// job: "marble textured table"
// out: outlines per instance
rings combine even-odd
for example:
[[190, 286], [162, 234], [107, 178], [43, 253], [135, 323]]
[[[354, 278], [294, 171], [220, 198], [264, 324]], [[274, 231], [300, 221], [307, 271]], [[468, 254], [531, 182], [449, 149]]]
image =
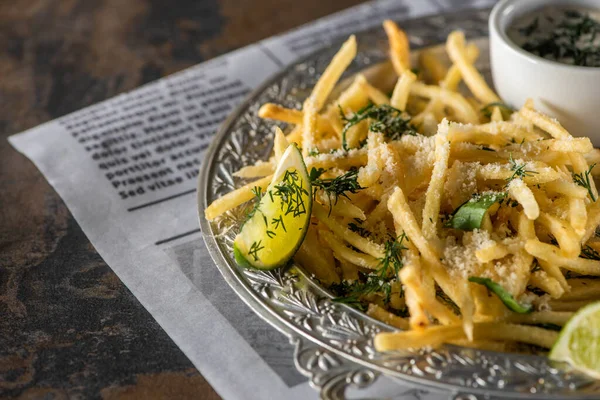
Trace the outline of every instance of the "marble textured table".
[[216, 393], [99, 256], [58, 196], [30, 161], [15, 151], [6, 140], [8, 136], [113, 96], [187, 67], [360, 2], [356, 0], [253, 0], [11, 0], [0, 2], [0, 397], [47, 398], [190, 398], [219, 399]]

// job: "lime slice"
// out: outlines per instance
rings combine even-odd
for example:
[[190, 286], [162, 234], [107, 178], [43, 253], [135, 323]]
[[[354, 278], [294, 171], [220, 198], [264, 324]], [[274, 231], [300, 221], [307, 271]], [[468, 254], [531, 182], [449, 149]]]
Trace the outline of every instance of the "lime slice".
[[584, 307], [577, 312], [567, 323], [563, 328], [549, 355], [550, 359], [558, 361], [563, 361], [567, 362], [577, 369], [597, 379], [600, 378], [600, 302], [595, 302]]
[[251, 216], [244, 224], [234, 243], [234, 253], [236, 260], [241, 266], [264, 270], [272, 269], [286, 264], [294, 255], [302, 243], [307, 232], [310, 220], [312, 205], [312, 187], [302, 155], [298, 148], [292, 143], [284, 152], [271, 182]]

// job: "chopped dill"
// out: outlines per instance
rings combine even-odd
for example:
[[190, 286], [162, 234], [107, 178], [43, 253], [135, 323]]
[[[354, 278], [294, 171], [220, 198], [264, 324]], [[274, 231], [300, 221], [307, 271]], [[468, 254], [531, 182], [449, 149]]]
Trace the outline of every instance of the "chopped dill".
[[249, 252], [248, 250], [248, 254], [252, 256], [255, 262], [256, 261], [258, 260], [258, 252], [263, 249], [264, 249], [264, 246], [261, 245], [262, 241], [263, 240], [259, 240], [257, 243], [255, 240], [251, 246]]
[[357, 233], [361, 236], [367, 238], [371, 235], [371, 232], [365, 228], [361, 226], [363, 222], [363, 221], [359, 219], [355, 219], [356, 222], [352, 222], [348, 224], [348, 228], [353, 232]]
[[590, 176], [592, 171], [596, 164], [592, 164], [587, 171], [577, 174], [573, 173], [572, 176], [575, 183], [587, 189], [589, 196], [594, 203], [597, 199], [592, 190]]
[[538, 172], [526, 169], [526, 163], [518, 164], [513, 158], [511, 153], [509, 157], [510, 168], [513, 173], [510, 177], [506, 179], [507, 184], [517, 177], [522, 179], [526, 177], [530, 177], [538, 173]]
[[382, 133], [388, 139], [392, 141], [397, 140], [404, 134], [416, 135], [417, 130], [414, 126], [410, 124], [410, 118], [404, 117], [402, 111], [389, 105], [379, 105], [369, 104], [359, 110], [350, 117], [346, 116], [341, 108], [339, 108], [341, 121], [345, 124], [342, 133], [342, 145], [344, 150], [348, 150], [346, 135], [348, 129], [362, 121], [368, 119], [371, 121], [369, 127], [370, 131]]
[[388, 240], [385, 244], [384, 257], [380, 259], [380, 260], [377, 272], [382, 279], [386, 279], [390, 276], [390, 272], [392, 272], [394, 277], [396, 277], [403, 265], [402, 258], [402, 250], [408, 249], [403, 244], [403, 242], [406, 237], [404, 233], [396, 239]]
[[586, 246], [582, 247], [580, 257], [586, 259], [592, 260], [596, 260], [600, 261], [600, 253], [590, 246], [588, 245], [584, 245]]
[[380, 259], [380, 262], [376, 271], [366, 274], [359, 272], [359, 280], [350, 283], [344, 282], [330, 286], [330, 288], [337, 296], [332, 300], [349, 305], [362, 311], [366, 311], [366, 305], [362, 300], [363, 296], [374, 293], [379, 293], [383, 295], [383, 300], [384, 304], [389, 304], [391, 295], [391, 282], [397, 279], [398, 273], [402, 266], [402, 250], [407, 249], [402, 244], [406, 235], [402, 235], [397, 239], [392, 239], [385, 243], [385, 250], [384, 257]]
[[331, 212], [333, 205], [337, 204], [340, 196], [348, 198], [348, 193], [356, 193], [360, 190], [364, 189], [358, 182], [358, 170], [354, 169], [350, 170], [343, 174], [334, 178], [328, 179], [321, 179], [320, 177], [324, 171], [323, 169], [312, 168], [309, 175], [313, 188], [313, 199], [316, 195], [318, 189], [323, 190], [329, 200], [329, 212]]
[[306, 213], [306, 206], [303, 195], [308, 195], [308, 191], [304, 188], [297, 171], [289, 171], [288, 169], [285, 173], [281, 183], [275, 186], [272, 195], [279, 197], [281, 200], [281, 208], [285, 215], [291, 214], [295, 217]]
[[259, 212], [259, 208], [260, 202], [263, 196], [263, 194], [260, 187], [256, 186], [255, 187], [251, 189], [251, 191], [254, 195], [256, 199], [252, 209], [250, 210], [246, 216], [244, 223], [251, 219], [256, 213], [257, 212]]

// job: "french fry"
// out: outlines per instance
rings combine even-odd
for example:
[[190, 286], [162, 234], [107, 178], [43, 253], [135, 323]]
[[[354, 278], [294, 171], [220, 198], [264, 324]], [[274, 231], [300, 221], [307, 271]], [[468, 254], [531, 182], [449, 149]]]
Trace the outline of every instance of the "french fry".
[[557, 247], [540, 242], [536, 240], [528, 240], [525, 245], [525, 248], [528, 253], [539, 259], [551, 264], [554, 264], [563, 268], [583, 275], [600, 276], [600, 261], [578, 258], [567, 258], [561, 255], [560, 251]]
[[447, 137], [449, 123], [446, 119], [440, 123], [436, 137], [435, 160], [432, 176], [426, 194], [425, 206], [423, 212], [423, 216], [422, 229], [424, 237], [429, 240], [433, 240], [437, 239], [437, 225], [444, 185], [444, 181], [446, 177], [450, 152], [450, 143]]
[[543, 290], [548, 293], [551, 297], [556, 299], [561, 297], [565, 291], [557, 279], [554, 278], [547, 275], [546, 271], [536, 271], [531, 274], [529, 284], [530, 284]]
[[343, 242], [330, 232], [322, 231], [320, 235], [327, 244], [333, 251], [335, 257], [341, 260], [349, 262], [360, 267], [371, 269], [377, 269], [380, 261], [371, 256], [354, 251], [347, 247]]
[[561, 220], [547, 213], [541, 213], [538, 219], [538, 221], [548, 229], [554, 236], [557, 240], [562, 254], [568, 258], [573, 258], [579, 256], [580, 250], [579, 237], [573, 230], [570, 225], [566, 224]]
[[[465, 334], [460, 326], [434, 326], [423, 330], [417, 331], [410, 331], [387, 333], [381, 333], [376, 336], [374, 341], [375, 347], [378, 351], [384, 351], [402, 349], [417, 348], [427, 346], [435, 347], [449, 340], [454, 340], [464, 338]], [[474, 338], [478, 340], [484, 339], [493, 340], [497, 340], [514, 341], [537, 345], [541, 347], [550, 348], [555, 343], [559, 333], [540, 328], [507, 323], [476, 323], [474, 326]]]
[[527, 217], [531, 220], [535, 220], [539, 217], [540, 213], [539, 207], [531, 190], [527, 186], [521, 179], [512, 179], [508, 185], [508, 193], [518, 202], [523, 206], [524, 212]]
[[340, 282], [340, 278], [335, 269], [331, 250], [323, 248], [320, 243], [315, 229], [311, 227], [308, 231], [304, 241], [293, 258], [310, 273], [314, 274], [320, 281], [328, 285]]
[[[440, 86], [444, 88], [449, 90], [456, 91], [462, 79], [461, 71], [458, 66], [455, 64], [449, 69], [447, 74], [442, 82], [440, 82]], [[468, 44], [466, 50], [467, 63], [473, 64], [479, 56], [479, 51], [478, 47], [474, 44]]]
[[400, 110], [405, 110], [412, 83], [416, 81], [416, 76], [411, 71], [407, 70], [401, 76], [398, 80], [393, 92], [392, 96], [390, 101], [392, 106]]
[[405, 72], [410, 70], [410, 44], [406, 33], [401, 29], [391, 20], [386, 20], [382, 23], [390, 45], [390, 56], [394, 69], [399, 76]]
[[255, 187], [259, 187], [261, 189], [265, 189], [270, 183], [273, 177], [272, 175], [271, 175], [247, 184], [213, 201], [205, 210], [205, 218], [210, 221], [215, 219], [224, 213], [254, 198], [254, 194], [252, 191]]
[[355, 36], [351, 35], [336, 54], [315, 85], [308, 99], [308, 101], [313, 108], [318, 112], [323, 106], [328, 97], [344, 71], [345, 71], [355, 57], [356, 57], [357, 45]]
[[275, 170], [275, 166], [270, 162], [260, 162], [254, 165], [250, 165], [243, 167], [239, 170], [234, 173], [233, 172], [233, 176], [241, 178], [256, 178], [268, 176], [273, 174]]
[[313, 212], [318, 219], [340, 238], [367, 254], [368, 254], [377, 259], [380, 259], [384, 257], [384, 250], [382, 246], [367, 239], [352, 231], [344, 224], [340, 224], [339, 219], [328, 216], [328, 211], [319, 204], [313, 204]]
[[365, 78], [365, 80], [360, 82], [362, 88], [372, 102], [377, 105], [390, 104], [390, 99], [385, 93], [368, 83]]
[[426, 85], [420, 82], [416, 81], [410, 85], [410, 91], [412, 95], [423, 97], [430, 99], [436, 98], [442, 103], [452, 109], [456, 114], [460, 122], [467, 123], [471, 123], [475, 124], [479, 122], [479, 117], [467, 100], [460, 94], [440, 87]]
[[595, 299], [600, 299], [600, 287], [597, 280], [581, 278], [576, 279], [570, 279], [568, 280], [571, 290], [560, 298], [560, 300], [565, 301], [575, 301]]
[[394, 327], [405, 330], [409, 328], [409, 321], [405, 318], [399, 317], [387, 311], [381, 307], [377, 305], [373, 304], [369, 304], [367, 315]]
[[463, 32], [455, 31], [448, 36], [446, 44], [446, 48], [450, 58], [460, 71], [464, 81], [471, 91], [483, 104], [487, 104], [500, 101], [498, 97], [489, 87], [482, 76], [468, 60], [465, 51], [465, 38]]
[[520, 314], [512, 313], [509, 317], [505, 319], [509, 322], [520, 324], [553, 324], [557, 325], [562, 326], [573, 316], [572, 312], [543, 311], [542, 311], [537, 312], [533, 312], [528, 314]]
[[266, 103], [261, 106], [258, 112], [258, 116], [262, 118], [268, 119], [272, 119], [293, 124], [302, 124], [303, 120], [303, 113], [301, 110], [289, 109], [276, 104], [270, 103]]

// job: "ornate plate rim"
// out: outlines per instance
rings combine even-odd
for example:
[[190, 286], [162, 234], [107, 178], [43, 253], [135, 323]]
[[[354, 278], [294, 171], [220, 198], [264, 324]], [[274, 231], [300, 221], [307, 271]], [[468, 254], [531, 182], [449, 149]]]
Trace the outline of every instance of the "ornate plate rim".
[[[297, 344], [299, 340], [307, 339], [312, 343], [365, 368], [385, 374], [386, 370], [376, 365], [366, 363], [360, 359], [352, 357], [335, 347], [322, 342], [304, 333], [292, 324], [281, 317], [267, 304], [262, 301], [258, 293], [252, 290], [244, 280], [239, 269], [232, 267], [224, 256], [220, 247], [212, 231], [211, 225], [204, 217], [204, 212], [208, 204], [208, 183], [215, 168], [214, 162], [223, 143], [228, 137], [233, 126], [256, 98], [272, 85], [282, 79], [297, 65], [310, 60], [326, 52], [329, 48], [321, 48], [316, 51], [298, 59], [270, 77], [249, 93], [245, 99], [237, 106], [220, 126], [206, 151], [197, 180], [197, 205], [199, 222], [205, 244], [212, 258], [225, 280], [241, 299], [260, 317], [289, 338], [291, 342]], [[579, 393], [575, 392], [571, 395], [548, 393], [524, 393], [512, 391], [507, 393], [495, 388], [469, 388], [458, 385], [436, 381], [423, 377], [403, 373], [401, 377], [393, 376], [391, 377], [425, 388], [463, 394], [483, 395], [485, 397], [520, 399], [561, 399], [568, 398], [573, 400], [598, 399], [599, 393]], [[418, 18], [408, 19], [413, 23], [438, 17], [448, 17], [462, 15], [468, 12], [489, 12], [491, 8], [469, 8], [454, 12], [427, 15]], [[380, 28], [374, 27], [353, 33], [359, 38], [363, 36]], [[341, 39], [337, 38], [332, 41], [333, 46], [342, 43]], [[528, 358], [541, 356], [523, 355], [518, 357]]]

